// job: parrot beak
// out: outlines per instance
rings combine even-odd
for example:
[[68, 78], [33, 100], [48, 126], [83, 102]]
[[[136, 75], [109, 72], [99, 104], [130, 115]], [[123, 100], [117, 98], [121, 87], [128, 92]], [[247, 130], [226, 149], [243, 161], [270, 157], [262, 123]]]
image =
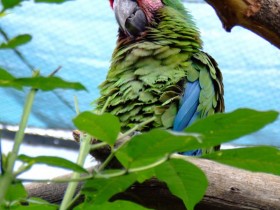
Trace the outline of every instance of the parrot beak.
[[131, 37], [134, 37], [138, 35], [145, 30], [146, 27], [148, 22], [145, 14], [138, 5], [136, 1], [134, 0], [115, 0], [113, 6], [115, 14], [116, 19], [122, 31], [127, 35]]

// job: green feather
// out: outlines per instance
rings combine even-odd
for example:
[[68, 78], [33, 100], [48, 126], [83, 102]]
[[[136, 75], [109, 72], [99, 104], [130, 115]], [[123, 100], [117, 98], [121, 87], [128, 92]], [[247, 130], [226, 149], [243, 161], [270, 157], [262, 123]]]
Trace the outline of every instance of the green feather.
[[142, 36], [136, 39], [120, 40], [112, 56], [112, 62], [106, 80], [99, 86], [101, 95], [96, 101], [96, 112], [99, 113], [103, 108], [109, 96], [110, 100], [105, 110], [119, 117], [123, 131], [128, 129], [136, 124], [143, 122], [153, 117], [157, 117], [155, 121], [143, 128], [145, 130], [155, 127], [171, 128], [175, 117], [178, 110], [185, 86], [186, 80], [191, 82], [199, 80], [201, 91], [199, 99], [199, 105], [197, 110], [202, 118], [215, 112], [223, 111], [223, 86], [221, 80], [221, 75], [215, 61], [208, 55], [201, 51], [202, 43], [200, 39], [200, 35], [190, 15], [184, 8], [183, 4], [178, 0], [162, 0], [165, 6], [157, 11], [154, 15], [155, 20]]

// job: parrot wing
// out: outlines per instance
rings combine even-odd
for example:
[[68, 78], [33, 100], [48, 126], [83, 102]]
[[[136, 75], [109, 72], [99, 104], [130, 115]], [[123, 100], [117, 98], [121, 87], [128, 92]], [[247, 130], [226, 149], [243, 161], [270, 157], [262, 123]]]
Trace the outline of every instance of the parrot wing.
[[[198, 119], [202, 119], [217, 112], [224, 112], [223, 90], [222, 79], [221, 73], [215, 61], [212, 57], [207, 54], [203, 52], [199, 52], [193, 55], [191, 68], [187, 69], [187, 82], [186, 82], [184, 94], [181, 101], [180, 106], [174, 121], [173, 128], [174, 131], [181, 131]], [[204, 151], [200, 150], [202, 149], [190, 151], [183, 153], [185, 155], [197, 156], [203, 153], [207, 153], [211, 152], [214, 148], [209, 148]]]

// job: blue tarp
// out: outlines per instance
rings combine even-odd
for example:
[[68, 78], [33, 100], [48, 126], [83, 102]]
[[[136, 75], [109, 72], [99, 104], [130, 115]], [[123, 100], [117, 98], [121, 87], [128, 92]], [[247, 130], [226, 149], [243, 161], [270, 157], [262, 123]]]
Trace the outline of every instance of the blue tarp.
[[[71, 119], [75, 116], [74, 103], [74, 95], [78, 96], [80, 111], [93, 109], [91, 102], [99, 96], [97, 87], [104, 79], [110, 63], [110, 56], [115, 46], [117, 29], [113, 14], [107, 0], [80, 0], [72, 1], [60, 5], [36, 4], [29, 2], [23, 2], [21, 6], [10, 11], [5, 17], [0, 19], [0, 27], [11, 37], [21, 34], [29, 33], [33, 36], [32, 43], [17, 48], [31, 65], [40, 70], [43, 75], [48, 75], [60, 65], [63, 69], [56, 75], [70, 81], [79, 81], [87, 87], [88, 92], [79, 92], [60, 90], [53, 92], [38, 92], [29, 124], [32, 127], [67, 129], [73, 129]], [[221, 24], [212, 8], [206, 4], [187, 3], [186, 7], [191, 11], [200, 29], [204, 43], [204, 49], [214, 57], [219, 64], [224, 76], [226, 111], [231, 111], [237, 108], [246, 107], [262, 110], [274, 109], [280, 111], [280, 51], [258, 36], [242, 28], [234, 28], [232, 33], [226, 33], [222, 28]], [[23, 92], [0, 88], [1, 101], [0, 106], [0, 124], [18, 124], [27, 90]], [[0, 55], [0, 65], [16, 76], [31, 76], [31, 69], [11, 50], [1, 50]], [[242, 139], [237, 142], [245, 144], [252, 143], [280, 145], [280, 120], [258, 133]], [[5, 40], [0, 35], [0, 41]]]

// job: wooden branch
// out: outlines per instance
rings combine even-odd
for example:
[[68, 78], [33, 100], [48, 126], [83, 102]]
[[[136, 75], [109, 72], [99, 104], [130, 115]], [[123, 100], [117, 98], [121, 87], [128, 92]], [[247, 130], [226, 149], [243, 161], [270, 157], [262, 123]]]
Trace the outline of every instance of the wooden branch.
[[239, 25], [250, 30], [259, 35], [280, 49], [280, 0], [222, 0], [206, 0], [216, 11], [216, 12], [224, 26], [225, 30], [229, 32], [234, 26]]
[[[197, 210], [203, 209], [228, 210], [258, 209], [267, 210], [280, 209], [280, 177], [268, 174], [258, 173], [254, 173], [220, 164], [212, 161], [182, 156], [181, 158], [185, 159], [200, 167], [206, 174], [209, 181], [209, 186], [205, 196], [201, 202], [196, 207]], [[125, 192], [114, 196], [111, 200], [121, 199], [130, 200], [151, 208], [163, 210], [181, 210], [185, 209], [181, 200], [170, 194], [165, 184], [153, 179], [141, 184], [136, 184], [131, 187]], [[40, 197], [49, 201], [52, 203], [60, 203], [67, 185], [63, 184], [50, 184], [34, 183], [26, 186], [29, 196], [33, 196]]]

